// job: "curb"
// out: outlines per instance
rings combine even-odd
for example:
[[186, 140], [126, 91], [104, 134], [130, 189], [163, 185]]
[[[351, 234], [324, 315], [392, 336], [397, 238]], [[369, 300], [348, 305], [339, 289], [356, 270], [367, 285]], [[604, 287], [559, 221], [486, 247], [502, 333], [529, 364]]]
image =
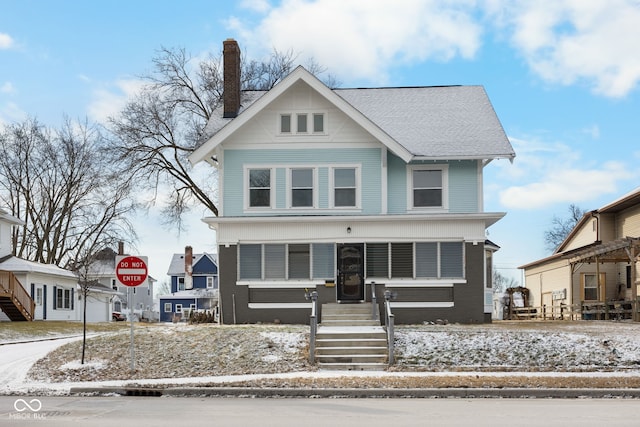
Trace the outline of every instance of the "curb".
[[156, 397], [166, 396], [175, 397], [225, 397], [248, 398], [516, 398], [543, 398], [566, 399], [589, 398], [627, 398], [640, 399], [640, 389], [580, 389], [558, 388], [440, 388], [418, 389], [382, 389], [324, 388], [252, 388], [230, 387], [189, 387], [167, 388], [121, 387], [73, 387], [69, 390], [71, 395], [119, 395], [123, 396]]

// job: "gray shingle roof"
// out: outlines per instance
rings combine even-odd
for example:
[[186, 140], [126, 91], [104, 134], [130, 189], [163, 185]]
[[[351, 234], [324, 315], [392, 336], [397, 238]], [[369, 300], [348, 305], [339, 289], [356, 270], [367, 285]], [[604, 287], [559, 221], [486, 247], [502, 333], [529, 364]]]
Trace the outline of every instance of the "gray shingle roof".
[[[166, 275], [173, 276], [183, 276], [185, 273], [185, 259], [184, 261], [185, 253], [177, 253], [172, 255], [172, 258]], [[217, 255], [205, 253], [197, 254], [193, 254], [192, 266], [196, 264], [205, 256], [206, 256], [217, 265]]]
[[423, 87], [360, 89], [338, 89], [334, 91], [378, 126], [415, 156], [429, 158], [456, 158], [513, 157], [515, 153], [482, 86], [448, 86], [444, 87]]

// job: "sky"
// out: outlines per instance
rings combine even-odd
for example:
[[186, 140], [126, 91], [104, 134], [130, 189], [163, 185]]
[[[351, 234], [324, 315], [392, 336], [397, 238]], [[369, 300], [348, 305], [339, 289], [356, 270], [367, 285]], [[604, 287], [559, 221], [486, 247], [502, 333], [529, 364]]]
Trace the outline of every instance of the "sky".
[[[146, 1], [0, 0], [0, 126], [34, 117], [47, 125], [60, 127], [64, 117], [102, 123], [118, 112], [141, 85], [140, 76], [152, 71], [152, 60], [160, 48], [183, 48], [196, 58], [220, 54], [224, 39], [235, 38], [248, 59], [266, 60], [274, 50], [294, 52], [303, 66], [311, 58], [339, 80], [341, 88], [395, 86], [483, 85], [516, 152], [515, 161], [495, 160], [484, 169], [484, 207], [487, 212], [506, 212], [506, 216], [488, 230], [488, 238], [501, 247], [494, 261], [499, 272], [520, 281], [522, 274], [517, 267], [548, 255], [543, 233], [550, 228], [554, 217], [567, 217], [570, 203], [586, 210], [597, 209], [639, 187], [640, 133], [640, 0], [555, 0], [551, 2], [511, 0], [307, 0], [211, 2], [206, 0]], [[215, 235], [199, 218], [210, 214], [196, 206], [187, 220], [188, 229], [180, 233], [161, 225], [155, 209], [135, 219], [139, 239], [134, 254], [148, 256], [151, 275], [161, 282], [167, 280], [166, 271], [172, 255], [191, 245], [196, 253], [215, 253]]]

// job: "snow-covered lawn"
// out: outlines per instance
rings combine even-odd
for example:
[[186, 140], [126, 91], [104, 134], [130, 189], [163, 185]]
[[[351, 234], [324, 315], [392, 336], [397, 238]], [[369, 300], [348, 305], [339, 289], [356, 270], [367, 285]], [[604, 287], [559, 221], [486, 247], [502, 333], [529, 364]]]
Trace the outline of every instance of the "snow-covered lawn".
[[438, 325], [396, 326], [396, 365], [384, 372], [322, 372], [308, 362], [308, 327], [297, 325], [251, 325], [233, 326], [166, 324], [135, 326], [136, 371], [129, 371], [129, 329], [120, 327], [109, 333], [89, 339], [85, 365], [79, 363], [81, 351], [80, 341], [46, 341], [30, 344], [0, 344], [0, 359], [4, 364], [0, 371], [0, 394], [55, 393], [66, 394], [71, 386], [178, 385], [300, 386], [385, 387], [523, 386], [532, 387], [558, 386], [558, 378], [571, 379], [573, 386], [609, 387], [617, 384], [622, 387], [640, 387], [640, 323], [606, 322], [502, 322], [489, 325]]

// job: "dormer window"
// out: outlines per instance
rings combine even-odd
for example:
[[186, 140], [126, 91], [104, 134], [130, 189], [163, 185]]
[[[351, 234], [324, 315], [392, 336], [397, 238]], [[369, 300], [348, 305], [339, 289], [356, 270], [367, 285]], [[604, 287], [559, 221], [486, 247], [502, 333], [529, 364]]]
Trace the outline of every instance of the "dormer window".
[[313, 132], [316, 133], [324, 133], [324, 114], [313, 114]]
[[297, 133], [307, 133], [307, 125], [308, 115], [306, 114], [298, 114], [297, 117]]

